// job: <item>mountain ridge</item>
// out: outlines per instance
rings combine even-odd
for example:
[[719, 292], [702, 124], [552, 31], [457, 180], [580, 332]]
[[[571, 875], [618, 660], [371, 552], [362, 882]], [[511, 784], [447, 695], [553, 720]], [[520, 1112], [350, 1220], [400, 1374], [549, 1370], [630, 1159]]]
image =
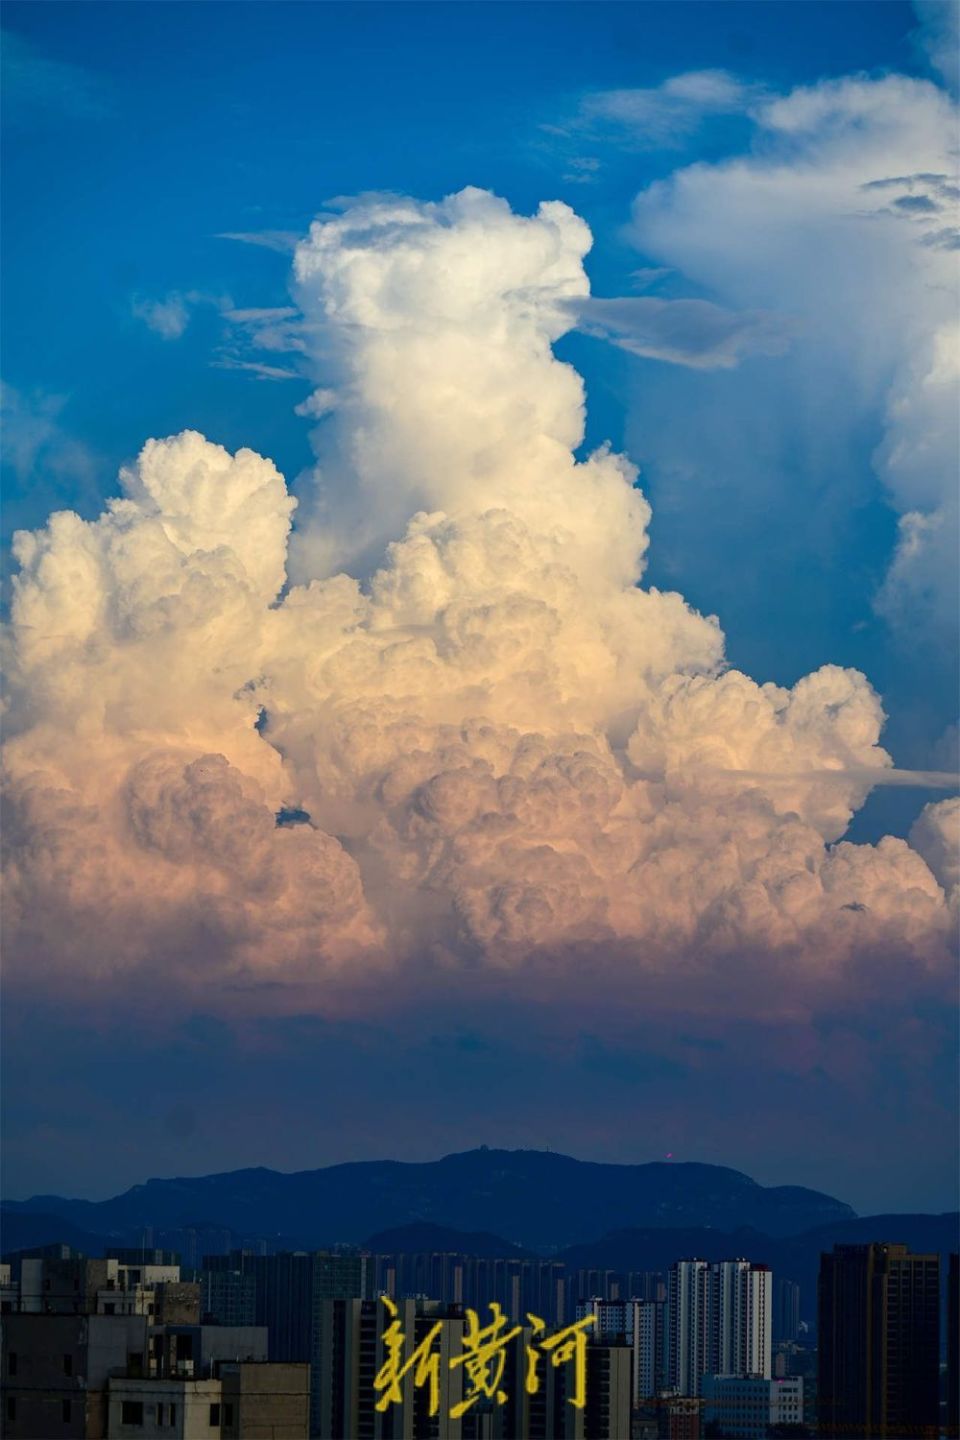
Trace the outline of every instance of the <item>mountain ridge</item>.
[[371, 1234], [420, 1221], [460, 1231], [493, 1232], [519, 1248], [549, 1251], [593, 1240], [597, 1235], [639, 1224], [654, 1228], [704, 1227], [731, 1230], [746, 1225], [773, 1236], [797, 1234], [819, 1223], [856, 1218], [852, 1207], [830, 1195], [800, 1186], [764, 1186], [736, 1169], [699, 1162], [611, 1163], [581, 1160], [552, 1151], [479, 1149], [424, 1162], [361, 1161], [286, 1173], [258, 1166], [195, 1177], [154, 1177], [102, 1202], [45, 1194], [3, 1203], [6, 1214], [38, 1212], [58, 1215], [85, 1230], [111, 1237], [138, 1227], [174, 1228], [204, 1221], [241, 1233], [297, 1235], [305, 1244], [358, 1243]]

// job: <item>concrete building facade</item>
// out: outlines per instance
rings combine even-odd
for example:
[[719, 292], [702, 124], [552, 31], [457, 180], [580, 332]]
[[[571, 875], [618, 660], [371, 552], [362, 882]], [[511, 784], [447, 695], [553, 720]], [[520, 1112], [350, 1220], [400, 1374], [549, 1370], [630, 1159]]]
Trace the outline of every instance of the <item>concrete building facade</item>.
[[767, 1379], [757, 1376], [717, 1376], [704, 1376], [701, 1385], [704, 1425], [718, 1425], [733, 1440], [766, 1440], [770, 1427], [782, 1425], [802, 1426], [804, 1422], [803, 1380], [799, 1378]]
[[[100, 1440], [115, 1432], [143, 1434], [148, 1420], [165, 1434], [183, 1432], [189, 1410], [196, 1431], [205, 1382], [217, 1382], [225, 1369], [267, 1366], [267, 1333], [263, 1327], [226, 1327], [191, 1325], [156, 1325], [147, 1315], [40, 1313], [30, 1312], [4, 1315], [0, 1353], [0, 1395], [4, 1436], [12, 1440], [59, 1440], [67, 1437]], [[205, 1438], [220, 1433], [204, 1424], [198, 1432]], [[309, 1367], [301, 1366], [303, 1382], [309, 1390]], [[148, 1396], [151, 1408], [137, 1410]], [[111, 1395], [127, 1402], [114, 1404]]]
[[108, 1389], [106, 1440], [307, 1440], [309, 1433], [309, 1366], [246, 1362], [219, 1366], [214, 1379], [160, 1379], [110, 1378]]

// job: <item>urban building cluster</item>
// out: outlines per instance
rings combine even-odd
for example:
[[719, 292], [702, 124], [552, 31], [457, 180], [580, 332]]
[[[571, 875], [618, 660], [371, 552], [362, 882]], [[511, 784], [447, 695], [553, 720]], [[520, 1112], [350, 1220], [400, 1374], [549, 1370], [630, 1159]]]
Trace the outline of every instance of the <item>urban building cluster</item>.
[[[799, 1287], [754, 1260], [679, 1259], [665, 1272], [572, 1269], [550, 1260], [477, 1257], [453, 1253], [370, 1254], [352, 1250], [263, 1254], [238, 1249], [186, 1267], [172, 1251], [117, 1249], [95, 1260], [56, 1246], [8, 1255], [0, 1268], [2, 1319], [2, 1433], [11, 1440], [179, 1440], [546, 1440], [757, 1440], [808, 1435], [827, 1440], [931, 1440], [957, 1434], [957, 1256], [951, 1257], [948, 1286], [949, 1374], [940, 1375], [940, 1257], [912, 1254], [901, 1244], [835, 1246], [821, 1258], [816, 1334], [801, 1324]], [[383, 1366], [391, 1351], [398, 1359], [393, 1381], [385, 1387]]]
[[308, 1436], [310, 1364], [270, 1360], [267, 1328], [253, 1324], [222, 1325], [203, 1322], [199, 1281], [183, 1278], [177, 1258], [169, 1254], [118, 1251], [100, 1260], [71, 1254], [67, 1246], [13, 1256], [0, 1267], [0, 1304], [2, 1308], [2, 1434], [10, 1440], [20, 1437], [132, 1437], [168, 1440], [198, 1436], [250, 1440]]

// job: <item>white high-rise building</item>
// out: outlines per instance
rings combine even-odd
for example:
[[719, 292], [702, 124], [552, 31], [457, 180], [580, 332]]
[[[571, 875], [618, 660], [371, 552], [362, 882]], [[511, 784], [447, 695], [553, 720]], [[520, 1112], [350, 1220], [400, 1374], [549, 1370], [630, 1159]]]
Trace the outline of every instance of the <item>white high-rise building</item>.
[[767, 1379], [771, 1377], [772, 1291], [772, 1273], [767, 1267], [754, 1265], [743, 1258], [714, 1264], [711, 1269], [713, 1345], [708, 1373], [729, 1376], [761, 1376]]
[[651, 1398], [662, 1389], [664, 1382], [664, 1318], [665, 1306], [662, 1301], [648, 1301], [632, 1298], [628, 1300], [607, 1302], [596, 1297], [577, 1305], [576, 1319], [592, 1314], [597, 1318], [591, 1334], [610, 1343], [622, 1337], [631, 1348], [631, 1380], [633, 1401]]
[[634, 1365], [633, 1370], [635, 1400], [649, 1399], [657, 1395], [664, 1385], [665, 1302], [660, 1301], [635, 1301], [635, 1330], [633, 1344]]
[[745, 1339], [743, 1362], [745, 1368], [743, 1372], [746, 1376], [759, 1375], [769, 1380], [772, 1374], [772, 1339], [773, 1275], [770, 1269], [762, 1265], [751, 1265], [746, 1278], [747, 1296], [744, 1321]]
[[684, 1396], [694, 1396], [698, 1393], [699, 1377], [708, 1372], [711, 1349], [710, 1301], [711, 1293], [711, 1267], [705, 1260], [691, 1259], [676, 1262], [669, 1270], [667, 1300], [668, 1326], [667, 1375], [669, 1388]]
[[629, 1300], [606, 1301], [599, 1297], [594, 1297], [589, 1300], [580, 1302], [576, 1308], [576, 1319], [578, 1320], [592, 1314], [596, 1319], [588, 1334], [590, 1338], [603, 1339], [611, 1339], [620, 1336], [626, 1336], [628, 1340], [632, 1340], [634, 1329], [634, 1306], [636, 1302]]
[[668, 1384], [683, 1396], [699, 1395], [703, 1375], [756, 1376], [769, 1379], [771, 1371], [772, 1271], [743, 1259], [712, 1263], [694, 1259], [677, 1262], [670, 1270], [668, 1288], [667, 1349]]

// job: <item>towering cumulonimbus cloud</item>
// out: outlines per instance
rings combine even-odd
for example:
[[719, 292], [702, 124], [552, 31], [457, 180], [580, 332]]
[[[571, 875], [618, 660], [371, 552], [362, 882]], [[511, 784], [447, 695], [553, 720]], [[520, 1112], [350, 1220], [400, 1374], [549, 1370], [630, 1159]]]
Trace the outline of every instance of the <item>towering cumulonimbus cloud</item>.
[[781, 996], [834, 988], [871, 955], [927, 978], [950, 977], [950, 805], [927, 806], [911, 845], [890, 836], [871, 847], [841, 840], [853, 813], [892, 764], [880, 744], [882, 705], [862, 674], [828, 664], [787, 690], [726, 668], [718, 621], [696, 614], [679, 595], [640, 587], [649, 511], [629, 462], [605, 448], [579, 461], [585, 403], [581, 380], [550, 348], [571, 322], [571, 300], [586, 295], [587, 226], [560, 202], [521, 218], [495, 196], [469, 189], [436, 205], [373, 197], [316, 222], [295, 255], [296, 286], [317, 370], [317, 468], [303, 501], [286, 576], [293, 501], [273, 464], [245, 449], [232, 456], [192, 431], [147, 444], [98, 521], [57, 513], [39, 533], [17, 535], [7, 735], [7, 912], [9, 972], [26, 987], [56, 978], [79, 991], [158, 974], [188, 996], [270, 986], [279, 1006], [349, 1006], [351, 993], [400, 994], [433, 973], [463, 991], [546, 964], [554, 995], [611, 963], [630, 994], [695, 968], [735, 978], [739, 963], [770, 957]]
[[602, 452], [578, 467], [572, 453], [583, 440], [584, 390], [579, 374], [553, 356], [550, 344], [571, 328], [570, 304], [590, 291], [582, 261], [592, 242], [587, 225], [561, 202], [544, 203], [532, 219], [514, 215], [502, 199], [470, 188], [434, 206], [393, 199], [357, 205], [338, 218], [316, 222], [294, 256], [297, 295], [315, 341], [326, 403], [333, 411], [318, 430], [320, 514], [295, 552], [295, 566], [309, 576], [382, 558], [384, 543], [399, 536], [413, 513], [441, 511], [459, 518], [502, 507], [540, 536], [562, 538], [565, 564], [576, 566], [584, 586], [612, 578], [626, 586], [637, 578], [650, 510], [631, 485], [636, 473], [623, 458]]

